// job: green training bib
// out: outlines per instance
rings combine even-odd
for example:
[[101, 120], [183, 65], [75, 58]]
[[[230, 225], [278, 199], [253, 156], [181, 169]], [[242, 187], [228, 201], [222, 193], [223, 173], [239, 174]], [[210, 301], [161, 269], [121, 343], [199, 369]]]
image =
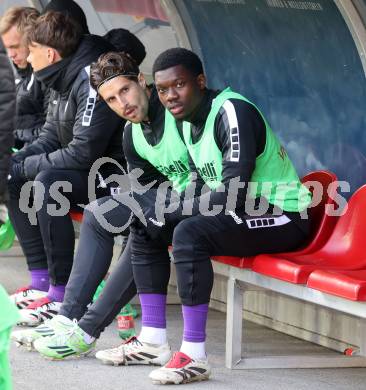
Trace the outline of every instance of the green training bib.
[[[265, 122], [266, 130], [266, 142], [264, 150], [256, 159], [256, 165], [251, 177], [251, 184], [249, 188], [249, 195], [254, 198], [264, 196], [270, 204], [280, 207], [283, 211], [294, 212], [299, 212], [308, 207], [311, 201], [311, 195], [307, 188], [301, 184], [295, 169], [284, 148], [280, 143], [259, 109], [251, 102], [241, 95], [228, 88], [223, 91], [213, 100], [211, 110], [207, 118], [202, 136], [199, 141], [193, 144], [191, 136], [191, 125], [188, 121], [183, 123], [183, 135], [188, 150], [202, 178], [211, 189], [217, 188], [222, 182], [222, 153], [215, 142], [214, 131], [215, 118], [223, 104], [229, 99], [239, 99], [247, 102], [256, 108]], [[239, 132], [237, 128], [233, 128], [230, 135], [233, 148], [231, 156], [232, 161], [239, 161], [239, 148], [235, 149], [235, 144], [239, 145]]]
[[168, 110], [165, 110], [164, 132], [162, 138], [158, 144], [153, 146], [148, 143], [144, 135], [140, 124], [132, 124], [132, 133], [133, 143], [136, 151], [140, 157], [150, 162], [155, 168], [169, 179], [173, 184], [173, 188], [179, 193], [185, 190], [191, 179], [188, 160], [188, 151], [178, 132], [175, 120]]

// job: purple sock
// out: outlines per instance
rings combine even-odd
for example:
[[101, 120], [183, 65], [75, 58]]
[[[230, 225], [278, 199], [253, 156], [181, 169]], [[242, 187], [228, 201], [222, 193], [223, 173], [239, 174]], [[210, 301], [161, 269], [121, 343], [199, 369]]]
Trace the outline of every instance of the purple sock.
[[184, 322], [184, 327], [183, 340], [190, 342], [204, 342], [206, 338], [206, 333], [205, 333], [207, 317], [208, 313], [208, 304], [200, 304], [202, 305], [188, 306], [182, 305], [182, 310]]
[[140, 304], [141, 302], [142, 318], [142, 326], [157, 328], [166, 328], [166, 295], [160, 294], [147, 294], [139, 294]]
[[34, 270], [30, 270], [31, 276], [31, 281], [30, 286], [34, 289], [42, 291], [48, 291], [49, 287], [49, 277], [48, 270], [46, 269], [38, 269]]
[[50, 285], [49, 288], [47, 296], [50, 300], [57, 302], [63, 302], [65, 291], [65, 285], [55, 285], [57, 286]]

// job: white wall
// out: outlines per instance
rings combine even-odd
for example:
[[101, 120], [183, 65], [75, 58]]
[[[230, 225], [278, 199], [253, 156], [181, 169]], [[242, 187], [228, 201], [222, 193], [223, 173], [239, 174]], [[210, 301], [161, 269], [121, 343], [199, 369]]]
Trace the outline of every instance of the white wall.
[[7, 9], [13, 6], [29, 6], [29, 2], [26, 0], [1, 0], [0, 3], [0, 16], [2, 16]]

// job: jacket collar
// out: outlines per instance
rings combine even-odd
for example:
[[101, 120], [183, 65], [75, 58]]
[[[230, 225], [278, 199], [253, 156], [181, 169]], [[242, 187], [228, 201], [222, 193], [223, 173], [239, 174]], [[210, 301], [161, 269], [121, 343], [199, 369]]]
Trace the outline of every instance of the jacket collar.
[[69, 64], [70, 64], [72, 57], [68, 57], [61, 60], [41, 70], [34, 73], [37, 80], [41, 82], [46, 85], [46, 87], [53, 89], [61, 93], [63, 89], [63, 83], [67, 70]]
[[216, 97], [219, 92], [217, 91], [206, 89], [202, 99], [200, 103], [194, 112], [193, 112], [190, 117], [185, 120], [191, 123], [195, 126], [195, 127], [200, 128], [204, 126], [212, 106], [212, 100]]
[[16, 70], [16, 74], [22, 79], [24, 79], [28, 77], [32, 74], [33, 70], [30, 64], [28, 64], [26, 68], [20, 68], [15, 65], [14, 66]]

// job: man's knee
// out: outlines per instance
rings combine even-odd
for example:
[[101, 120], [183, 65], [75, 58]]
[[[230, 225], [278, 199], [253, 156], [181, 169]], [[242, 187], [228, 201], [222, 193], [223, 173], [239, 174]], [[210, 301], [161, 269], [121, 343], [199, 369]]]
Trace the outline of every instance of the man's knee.
[[84, 222], [94, 226], [102, 231], [102, 230], [109, 234], [115, 235], [118, 234], [127, 234], [128, 230], [129, 220], [131, 212], [128, 208], [123, 205], [116, 202], [112, 196], [106, 196], [89, 203], [86, 207], [84, 213]]
[[91, 214], [93, 214], [97, 212], [99, 207], [99, 203], [101, 203], [97, 201], [99, 200], [94, 200], [87, 205], [84, 210], [84, 217], [86, 213]]
[[66, 173], [59, 170], [45, 170], [38, 173], [34, 180], [32, 189], [33, 193], [34, 202], [38, 211], [44, 210], [47, 206], [47, 211], [52, 216], [62, 216], [67, 214], [70, 210], [70, 195], [73, 190], [72, 184], [67, 179]]
[[38, 173], [34, 180], [33, 185], [33, 191], [34, 197], [36, 201], [41, 201], [40, 197], [42, 197], [43, 198], [49, 194], [49, 190], [51, 186], [55, 181], [56, 180], [54, 175], [52, 171], [50, 170], [45, 170], [47, 171], [42, 171]]
[[51, 186], [55, 180], [54, 176], [52, 175], [52, 171], [48, 170], [46, 171], [42, 171], [38, 173], [33, 182], [33, 195], [35, 203], [39, 205], [43, 204], [48, 203], [49, 194], [49, 190]]
[[84, 210], [83, 217], [83, 223], [85, 223], [89, 225], [99, 225], [95, 216], [95, 215], [98, 211], [99, 206], [98, 201], [99, 200], [95, 200], [87, 205]]
[[190, 222], [190, 218], [188, 218], [182, 221], [175, 227], [173, 235], [173, 244], [176, 242], [181, 242], [179, 241], [185, 240], [189, 237], [194, 233], [194, 222], [193, 224], [191, 220]]
[[178, 224], [175, 228], [172, 241], [173, 249], [173, 253], [174, 263], [186, 262], [188, 259], [192, 260], [195, 251], [197, 247], [197, 233], [194, 221], [190, 221], [189, 219], [185, 219]]

